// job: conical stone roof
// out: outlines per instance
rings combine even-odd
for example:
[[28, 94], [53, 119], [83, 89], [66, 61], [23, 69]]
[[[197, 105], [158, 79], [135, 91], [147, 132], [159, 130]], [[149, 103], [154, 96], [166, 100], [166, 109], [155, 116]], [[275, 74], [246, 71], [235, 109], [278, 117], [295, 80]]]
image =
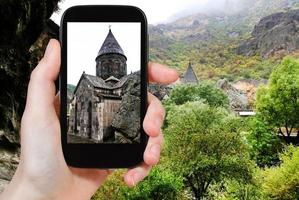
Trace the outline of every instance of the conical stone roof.
[[189, 63], [189, 65], [184, 75], [183, 80], [184, 83], [191, 83], [198, 84], [198, 80], [196, 75], [192, 67], [191, 63]]
[[117, 41], [114, 36], [110, 28], [109, 31], [109, 32], [98, 53], [97, 58], [105, 54], [118, 54], [122, 55], [126, 58], [122, 49]]

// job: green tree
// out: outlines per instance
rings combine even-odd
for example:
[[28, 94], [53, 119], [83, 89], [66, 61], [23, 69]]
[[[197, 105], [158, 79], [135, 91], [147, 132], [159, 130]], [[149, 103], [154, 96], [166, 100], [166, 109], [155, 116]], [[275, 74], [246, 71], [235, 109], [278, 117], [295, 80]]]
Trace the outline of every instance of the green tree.
[[151, 199], [160, 200], [166, 200], [170, 199], [173, 200], [178, 199], [182, 199], [183, 181], [181, 177], [176, 176], [168, 170], [162, 169], [158, 167], [154, 167], [149, 174], [143, 181], [133, 188], [129, 188], [122, 182], [123, 176], [122, 176], [123, 172], [119, 171], [109, 177], [107, 181], [99, 188], [98, 192], [94, 195], [92, 199], [95, 200], [109, 199], [118, 200], [153, 200]]
[[225, 184], [225, 192], [222, 196], [217, 198], [217, 200], [261, 200], [262, 198], [262, 191], [259, 186], [260, 186], [253, 181], [249, 183], [240, 182], [238, 181], [233, 180], [231, 181], [227, 181]]
[[229, 101], [227, 96], [222, 90], [218, 88], [214, 85], [209, 83], [202, 83], [198, 85], [187, 85], [189, 84], [177, 86], [173, 89], [169, 98], [167, 101], [169, 103], [173, 103], [177, 105], [181, 105], [187, 102], [192, 101], [196, 101], [201, 100], [205, 103], [210, 105], [211, 106], [219, 107], [223, 107], [227, 108], [229, 105]]
[[266, 196], [270, 199], [288, 200], [292, 200], [299, 199], [299, 149], [290, 145], [284, 153], [279, 156], [282, 162], [280, 166], [276, 167], [268, 168], [261, 172], [261, 178], [262, 188]]
[[[293, 130], [299, 126], [299, 61], [291, 57], [286, 57], [281, 63], [281, 64], [274, 69], [271, 75], [268, 86], [264, 86], [258, 89], [257, 94], [256, 108], [262, 117], [262, 119], [270, 125], [276, 127], [281, 135], [285, 137], [290, 137]], [[283, 133], [282, 126], [285, 130], [286, 134]]]
[[169, 168], [176, 172], [180, 176], [184, 177], [184, 184], [189, 187], [193, 194], [197, 199], [201, 199], [206, 196], [210, 185], [221, 181], [225, 178], [245, 181], [250, 179], [250, 163], [248, 158], [246, 146], [244, 144], [244, 138], [240, 135], [243, 125], [241, 119], [236, 117], [223, 108], [212, 107], [201, 102], [189, 102], [183, 105], [173, 105], [167, 114], [168, 125], [165, 131], [166, 154], [168, 158], [166, 161]]
[[282, 144], [276, 134], [274, 129], [261, 120], [259, 116], [254, 116], [248, 120], [248, 124], [249, 128], [247, 135], [247, 139], [249, 146], [249, 148], [250, 158], [255, 161], [258, 166], [261, 167], [277, 165], [279, 162], [279, 153], [282, 149]]

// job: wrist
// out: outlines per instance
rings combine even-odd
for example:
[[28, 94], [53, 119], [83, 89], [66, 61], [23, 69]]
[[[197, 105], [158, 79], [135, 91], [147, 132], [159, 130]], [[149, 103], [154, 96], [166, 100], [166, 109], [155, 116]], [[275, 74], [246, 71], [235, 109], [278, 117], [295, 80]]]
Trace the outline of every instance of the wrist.
[[11, 200], [18, 200], [22, 199], [35, 200], [47, 200], [48, 198], [43, 194], [38, 193], [36, 189], [25, 179], [20, 176], [17, 175], [19, 174], [17, 171], [15, 175], [9, 184], [5, 189], [0, 195], [0, 199]]

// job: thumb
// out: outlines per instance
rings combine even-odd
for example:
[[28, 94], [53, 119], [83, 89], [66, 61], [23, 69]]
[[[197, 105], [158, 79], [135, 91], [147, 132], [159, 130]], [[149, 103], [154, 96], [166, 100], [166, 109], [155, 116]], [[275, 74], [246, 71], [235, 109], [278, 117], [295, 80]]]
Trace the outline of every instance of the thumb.
[[55, 85], [54, 81], [56, 80], [60, 70], [60, 45], [57, 40], [51, 39], [49, 42], [45, 52], [45, 55], [37, 66], [33, 71], [31, 75], [30, 80], [28, 87], [27, 99], [26, 104], [26, 111], [27, 109], [36, 113], [49, 113], [53, 108], [55, 96]]

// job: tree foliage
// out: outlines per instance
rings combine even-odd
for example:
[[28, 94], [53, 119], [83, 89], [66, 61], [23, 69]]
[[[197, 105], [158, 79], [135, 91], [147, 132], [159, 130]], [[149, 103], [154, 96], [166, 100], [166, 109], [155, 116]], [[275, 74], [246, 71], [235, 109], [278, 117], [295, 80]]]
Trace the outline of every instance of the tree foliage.
[[129, 188], [122, 182], [123, 176], [123, 171], [119, 171], [109, 177], [107, 181], [102, 185], [92, 199], [95, 200], [109, 199], [118, 200], [153, 200], [151, 199], [160, 200], [166, 200], [170, 199], [173, 200], [178, 199], [182, 199], [183, 182], [181, 177], [175, 176], [172, 172], [158, 167], [154, 167], [149, 174], [143, 181], [133, 188]]
[[299, 126], [299, 65], [299, 61], [291, 57], [286, 57], [281, 63], [281, 64], [274, 69], [271, 75], [268, 86], [265, 86], [258, 89], [257, 94], [256, 108], [262, 117], [264, 121], [278, 128], [281, 135], [284, 135], [281, 127], [285, 127], [286, 135], [289, 137], [293, 130]]
[[246, 183], [233, 180], [231, 181], [227, 181], [225, 184], [225, 191], [223, 195], [217, 198], [217, 200], [261, 200], [262, 198], [262, 191], [259, 186], [259, 185], [254, 182]]
[[292, 200], [299, 199], [299, 167], [298, 169], [299, 163], [299, 148], [297, 147], [289, 146], [287, 150], [283, 154], [279, 155], [282, 162], [281, 166], [269, 168], [261, 172], [261, 178], [262, 188], [265, 194], [269, 199], [278, 200]]
[[165, 131], [166, 143], [166, 150], [168, 158], [167, 162], [170, 168], [175, 171], [178, 175], [183, 176], [185, 185], [190, 188], [193, 194], [197, 199], [201, 199], [206, 196], [210, 184], [216, 183], [221, 181], [225, 178], [231, 179], [244, 180], [250, 179], [250, 162], [249, 162], [242, 136], [238, 133], [241, 131], [243, 123], [240, 119], [231, 114], [225, 108], [212, 107], [201, 102], [189, 102], [183, 105], [173, 105], [168, 114], [167, 119], [169, 124]]
[[259, 116], [255, 116], [248, 120], [248, 128], [247, 139], [249, 146], [249, 148], [250, 158], [255, 161], [256, 164], [260, 167], [270, 166], [277, 165], [279, 162], [279, 158], [278, 154], [282, 149], [282, 144], [276, 134], [274, 129], [261, 120]]
[[173, 103], [177, 105], [181, 105], [187, 102], [194, 101], [202, 101], [207, 104], [211, 106], [218, 107], [223, 107], [227, 108], [229, 104], [229, 102], [228, 98], [221, 89], [217, 88], [214, 84], [208, 83], [203, 82], [198, 85], [187, 85], [189, 84], [180, 85], [174, 88], [171, 92], [171, 94], [168, 100], [167, 99], [168, 103]]

